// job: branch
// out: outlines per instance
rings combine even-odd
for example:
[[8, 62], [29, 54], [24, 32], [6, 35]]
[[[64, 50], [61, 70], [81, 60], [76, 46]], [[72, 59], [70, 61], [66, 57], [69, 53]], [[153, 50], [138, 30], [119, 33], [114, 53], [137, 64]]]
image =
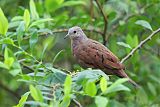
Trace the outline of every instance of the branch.
[[34, 72], [34, 69], [33, 69], [29, 66], [21, 62], [19, 63], [25, 68], [33, 72]]
[[103, 38], [103, 44], [105, 45], [107, 41], [106, 40], [107, 27], [108, 23], [107, 16], [105, 16], [105, 12], [104, 14], [102, 7], [99, 2], [99, 0], [95, 0], [97, 5], [98, 5], [98, 7], [103, 17], [104, 22], [104, 26], [103, 35], [102, 34]]
[[90, 0], [90, 10], [91, 22], [94, 16], [94, 11], [93, 4], [93, 0]]
[[[104, 33], [99, 30], [94, 29], [90, 29], [82, 28], [83, 31], [89, 32], [93, 32], [98, 34], [103, 35], [103, 34]], [[68, 29], [60, 29], [56, 30], [53, 30], [52, 33], [61, 33], [68, 32]], [[40, 36], [44, 36], [50, 34], [47, 32], [43, 32], [45, 33], [40, 33]], [[31, 37], [27, 36], [23, 38], [25, 40], [30, 38]], [[15, 39], [15, 41], [16, 41], [16, 40]]]
[[[90, 29], [82, 28], [83, 31], [92, 32], [97, 33], [101, 35], [104, 33], [98, 30], [92, 29]], [[67, 29], [58, 29], [60, 30], [55, 30], [51, 32], [53, 33], [60, 33], [67, 32], [69, 30]]]
[[73, 99], [72, 100], [78, 107], [82, 107], [82, 106], [77, 100]]
[[122, 63], [128, 59], [140, 48], [148, 41], [152, 39], [151, 38], [155, 35], [160, 32], [160, 28], [158, 28], [158, 29], [154, 31], [145, 39], [138, 44], [140, 45], [138, 45], [133, 49], [132, 49], [130, 53], [121, 60], [121, 64]]

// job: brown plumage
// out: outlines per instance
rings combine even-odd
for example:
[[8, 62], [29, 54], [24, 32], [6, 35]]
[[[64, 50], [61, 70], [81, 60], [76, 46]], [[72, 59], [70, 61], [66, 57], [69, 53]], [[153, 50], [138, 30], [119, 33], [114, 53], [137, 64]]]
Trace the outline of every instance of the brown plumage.
[[75, 27], [70, 28], [66, 37], [69, 36], [71, 38], [71, 42], [73, 54], [74, 56], [83, 67], [88, 67], [93, 68], [100, 69], [106, 73], [107, 74], [115, 75], [122, 78], [129, 78], [129, 82], [133, 84], [134, 86], [138, 86], [134, 81], [130, 79], [124, 71], [125, 68], [124, 65], [121, 64], [119, 60], [110, 50], [100, 43], [94, 40], [87, 38], [86, 36], [80, 27], [75, 26]]

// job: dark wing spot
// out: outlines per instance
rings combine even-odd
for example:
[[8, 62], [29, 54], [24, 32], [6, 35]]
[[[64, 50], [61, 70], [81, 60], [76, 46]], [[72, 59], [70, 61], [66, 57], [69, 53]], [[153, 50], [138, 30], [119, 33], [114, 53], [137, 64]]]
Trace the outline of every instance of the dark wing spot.
[[98, 50], [97, 52], [97, 56], [99, 56]]
[[94, 44], [98, 44], [98, 43], [93, 41]]
[[102, 53], [102, 64], [104, 61], [104, 57]]

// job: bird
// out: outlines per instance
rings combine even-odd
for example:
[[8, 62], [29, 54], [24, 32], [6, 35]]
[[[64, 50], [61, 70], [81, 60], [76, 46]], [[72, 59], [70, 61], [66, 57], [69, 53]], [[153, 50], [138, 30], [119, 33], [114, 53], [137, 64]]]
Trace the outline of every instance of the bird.
[[82, 65], [82, 67], [92, 68], [94, 69], [98, 69], [102, 70], [105, 74], [110, 75], [115, 75], [121, 78], [128, 78], [128, 82], [130, 82], [133, 86], [138, 87], [140, 86], [135, 82], [124, 72], [125, 68], [125, 66], [121, 63], [120, 62], [117, 56], [112, 53], [108, 48], [99, 42], [92, 39], [88, 38], [80, 27], [76, 26], [73, 27], [69, 28], [67, 35], [64, 38], [66, 39], [68, 36], [71, 40], [71, 47], [73, 55], [80, 65]]

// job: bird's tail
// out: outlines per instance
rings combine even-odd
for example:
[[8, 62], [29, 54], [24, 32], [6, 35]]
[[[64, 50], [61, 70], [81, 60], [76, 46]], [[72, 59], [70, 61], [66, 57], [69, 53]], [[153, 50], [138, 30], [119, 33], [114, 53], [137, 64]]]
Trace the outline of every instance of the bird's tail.
[[129, 80], [127, 81], [137, 88], [141, 87], [138, 85], [138, 84], [128, 77], [128, 75], [123, 71], [125, 70], [120, 70], [120, 73], [119, 71], [117, 75], [122, 78], [128, 78]]
[[140, 88], [140, 86], [134, 81], [128, 77], [130, 79], [127, 81], [137, 88]]

